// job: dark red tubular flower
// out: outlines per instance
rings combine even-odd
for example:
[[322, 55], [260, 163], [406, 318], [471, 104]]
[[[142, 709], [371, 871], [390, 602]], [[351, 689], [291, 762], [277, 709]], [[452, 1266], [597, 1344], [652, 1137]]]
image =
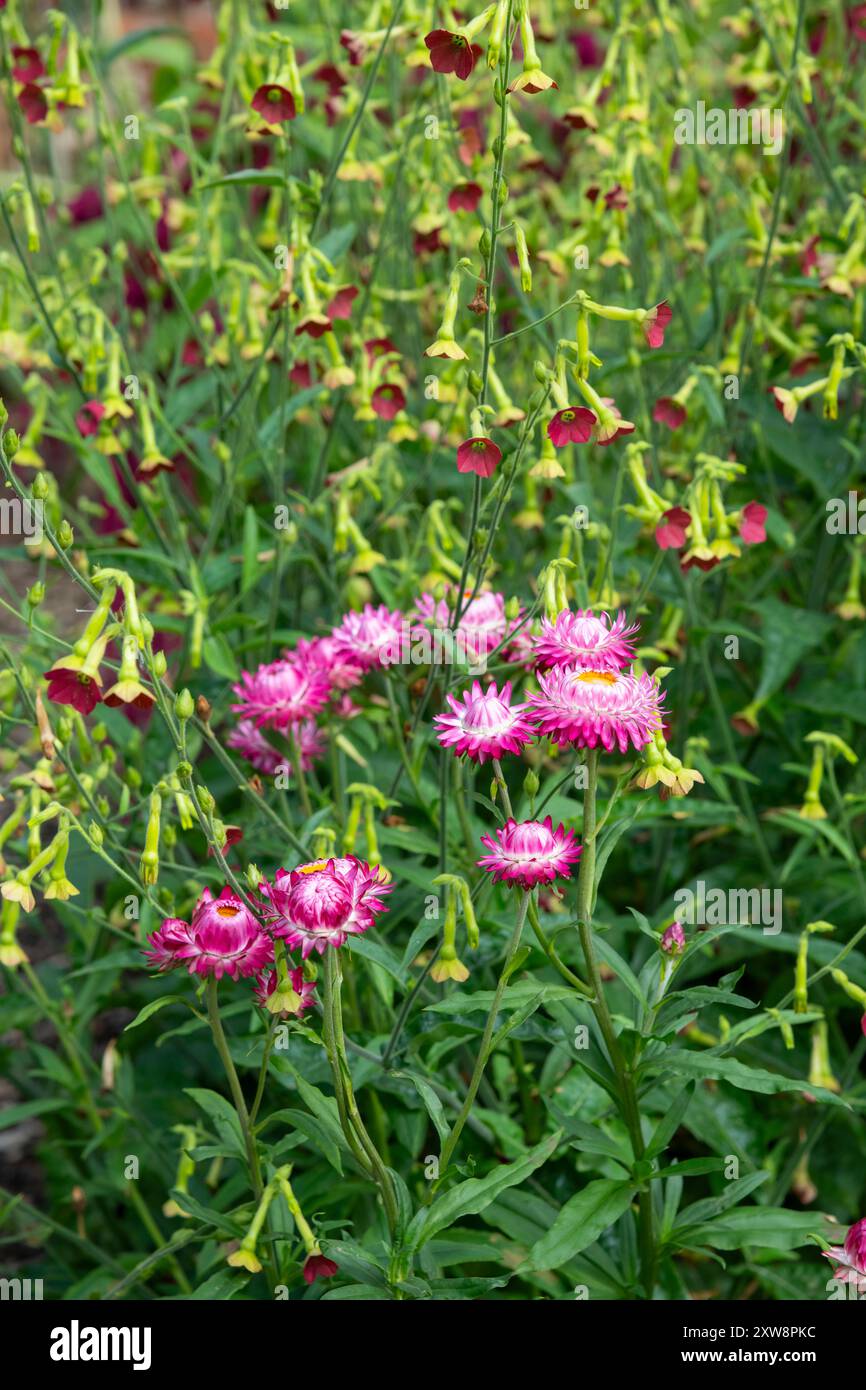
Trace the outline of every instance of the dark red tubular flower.
[[436, 72], [444, 74], [454, 73], [460, 80], [465, 80], [470, 76], [481, 53], [480, 47], [473, 45], [464, 35], [440, 29], [432, 31], [425, 36], [424, 42], [430, 53], [431, 65]]
[[251, 101], [251, 108], [269, 124], [274, 125], [283, 124], [296, 118], [296, 107], [294, 98], [289, 90], [277, 84], [265, 84], [257, 89]]
[[99, 189], [92, 184], [82, 189], [80, 193], [68, 203], [68, 210], [74, 223], [81, 224], [98, 219], [102, 215], [103, 209]]
[[680, 561], [680, 568], [684, 573], [693, 567], [697, 567], [706, 573], [716, 567], [721, 562], [719, 557], [715, 556], [709, 557], [704, 557], [696, 555], [692, 555]]
[[400, 355], [396, 346], [387, 336], [364, 341], [364, 349], [368, 362], [372, 362], [389, 354]]
[[48, 104], [46, 96], [39, 86], [33, 83], [27, 83], [18, 94], [18, 103], [26, 119], [29, 124], [36, 124], [44, 120], [48, 111]]
[[382, 419], [388, 421], [392, 420], [406, 406], [406, 398], [401, 388], [395, 384], [385, 383], [375, 389], [371, 398], [371, 406], [377, 416]]
[[819, 235], [812, 235], [804, 244], [800, 252], [799, 259], [800, 271], [803, 276], [809, 276], [812, 270], [818, 264], [818, 256], [817, 249], [820, 239]]
[[336, 65], [329, 63], [325, 63], [316, 69], [313, 74], [314, 80], [324, 83], [328, 88], [329, 94], [333, 96], [338, 95], [347, 84], [347, 80]]
[[644, 335], [650, 348], [657, 349], [663, 345], [665, 331], [672, 318], [672, 311], [666, 301], [662, 301], [651, 310], [642, 324]]
[[476, 210], [482, 196], [482, 189], [480, 185], [474, 182], [467, 182], [456, 186], [448, 196], [448, 209], [453, 212], [460, 210], [472, 213]]
[[756, 501], [752, 501], [743, 508], [739, 528], [739, 534], [745, 544], [756, 544], [763, 543], [766, 539], [766, 528], [767, 508], [762, 504]]
[[661, 549], [681, 549], [686, 542], [687, 532], [691, 522], [691, 518], [687, 509], [676, 506], [667, 510], [657, 524], [655, 532], [656, 541]]
[[571, 33], [569, 37], [581, 68], [595, 68], [600, 67], [604, 57], [604, 51], [599, 45], [593, 33], [588, 29]]
[[618, 183], [611, 188], [608, 192], [604, 194], [604, 201], [607, 210], [622, 210], [627, 209], [629, 204], [627, 194], [622, 185]]
[[363, 62], [367, 50], [367, 46], [363, 36], [348, 30], [343, 30], [340, 34], [339, 42], [346, 52], [351, 66], [360, 66]]
[[316, 339], [321, 337], [332, 328], [330, 320], [326, 315], [316, 313], [306, 315], [295, 328], [295, 336], [306, 334]]
[[679, 428], [687, 421], [687, 412], [685, 407], [671, 397], [661, 397], [656, 401], [653, 411], [653, 420], [664, 424], [673, 431]]
[[98, 431], [99, 425], [105, 414], [105, 407], [99, 400], [91, 400], [84, 403], [80, 408], [75, 417], [76, 425], [80, 434], [84, 438], [95, 435]]
[[44, 673], [49, 683], [47, 694], [49, 700], [61, 704], [70, 705], [83, 715], [87, 716], [101, 700], [101, 694], [97, 683], [92, 677], [81, 671], [61, 669], [53, 669]]
[[432, 254], [446, 248], [441, 236], [441, 228], [437, 227], [429, 231], [415, 231], [413, 235], [413, 251], [415, 255]]
[[310, 1285], [318, 1278], [332, 1278], [338, 1271], [338, 1265], [333, 1261], [320, 1254], [311, 1254], [306, 1258], [303, 1268], [303, 1277], [305, 1282]]
[[299, 361], [294, 363], [288, 374], [290, 381], [302, 389], [308, 389], [312, 384], [312, 374], [310, 364], [307, 362]]
[[480, 477], [488, 478], [492, 475], [501, 459], [501, 451], [491, 439], [478, 436], [466, 440], [457, 448], [457, 468], [460, 473], [473, 473]]
[[338, 288], [326, 309], [326, 315], [332, 320], [349, 320], [351, 313], [351, 305], [359, 293], [358, 289], [350, 284]]
[[585, 443], [590, 439], [592, 431], [597, 422], [595, 413], [583, 407], [569, 406], [557, 412], [547, 426], [547, 434], [556, 448], [561, 448], [571, 443]]
[[132, 310], [146, 310], [148, 306], [148, 298], [146, 289], [138, 278], [129, 268], [124, 267], [124, 290], [126, 307]]
[[45, 74], [45, 69], [40, 55], [37, 49], [31, 47], [13, 46], [11, 50], [12, 56], [12, 75], [16, 80], [26, 83], [34, 82]]

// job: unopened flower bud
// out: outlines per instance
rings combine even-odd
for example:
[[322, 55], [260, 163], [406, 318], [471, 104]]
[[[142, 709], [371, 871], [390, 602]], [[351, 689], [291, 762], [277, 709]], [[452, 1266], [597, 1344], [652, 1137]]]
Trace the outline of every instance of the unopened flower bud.
[[186, 721], [193, 717], [195, 710], [195, 704], [190, 691], [186, 687], [176, 695], [175, 702], [175, 712], [179, 720]]

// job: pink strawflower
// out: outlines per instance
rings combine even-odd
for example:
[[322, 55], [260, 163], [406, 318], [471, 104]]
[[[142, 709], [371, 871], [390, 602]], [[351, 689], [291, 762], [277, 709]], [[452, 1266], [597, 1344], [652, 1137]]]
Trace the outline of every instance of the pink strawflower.
[[305, 1260], [302, 1271], [304, 1281], [310, 1285], [318, 1278], [329, 1278], [334, 1276], [338, 1271], [339, 1266], [334, 1262], [320, 1253], [311, 1253]]
[[406, 396], [399, 385], [391, 383], [384, 383], [375, 389], [371, 397], [371, 405], [373, 410], [378, 417], [387, 421], [393, 420], [398, 413], [406, 407]]
[[[303, 967], [298, 966], [288, 972], [292, 988], [300, 1001], [292, 1016], [300, 1018], [315, 1002], [315, 982], [304, 980]], [[275, 967], [264, 970], [257, 976], [253, 992], [259, 1005], [264, 1008], [277, 987], [278, 975]]]
[[749, 544], [763, 543], [766, 539], [766, 528], [767, 508], [762, 504], [756, 501], [752, 501], [743, 508], [739, 526], [739, 533], [744, 543]]
[[462, 34], [440, 29], [432, 31], [425, 36], [424, 42], [430, 54], [431, 65], [435, 71], [444, 74], [454, 73], [460, 80], [466, 80], [473, 70], [481, 50], [479, 46], [473, 44]]
[[457, 450], [457, 468], [460, 473], [473, 473], [480, 477], [489, 478], [495, 470], [502, 457], [501, 451], [493, 441], [486, 437], [472, 437], [461, 443]]
[[352, 856], [311, 862], [291, 871], [279, 870], [271, 883], [263, 882], [260, 890], [266, 901], [264, 912], [275, 936], [284, 937], [290, 949], [300, 946], [302, 958], [306, 959], [314, 949], [323, 954], [327, 946], [341, 947], [348, 935], [363, 933], [374, 923], [376, 914], [385, 910], [381, 897], [393, 889], [380, 872]]
[[687, 412], [684, 406], [671, 397], [661, 397], [656, 401], [653, 411], [653, 421], [667, 425], [672, 431], [676, 430], [686, 423], [687, 417]]
[[569, 406], [558, 411], [547, 425], [547, 434], [556, 448], [561, 448], [570, 443], [586, 443], [590, 438], [594, 427], [597, 423], [597, 417], [591, 410], [577, 406]]
[[662, 301], [651, 310], [643, 321], [641, 327], [647, 342], [650, 348], [656, 349], [663, 346], [665, 331], [672, 318], [672, 312], [666, 300]]
[[390, 611], [384, 603], [375, 608], [368, 603], [361, 612], [350, 611], [332, 631], [339, 653], [355, 661], [366, 670], [399, 662], [404, 632], [404, 618], [399, 610]]
[[206, 887], [196, 904], [190, 925], [181, 919], [165, 919], [159, 929], [148, 938], [148, 947], [143, 949], [153, 967], [161, 972], [186, 965], [190, 974], [213, 976], [218, 980], [225, 974], [234, 979], [259, 973], [273, 958], [272, 942], [245, 903], [227, 885], [216, 899]]
[[448, 196], [448, 207], [450, 211], [455, 212], [459, 210], [472, 212], [476, 210], [481, 199], [483, 191], [480, 185], [474, 182], [459, 183]]
[[[486, 590], [473, 598], [461, 616], [456, 632], [458, 642], [466, 653], [480, 660], [501, 644], [509, 629], [509, 622], [505, 613], [505, 598], [503, 594]], [[455, 603], [453, 590], [447, 597], [437, 601], [430, 594], [424, 593], [416, 601], [415, 611], [419, 619], [425, 626], [442, 631], [449, 630], [450, 615]]]
[[676, 921], [669, 926], [662, 935], [660, 948], [663, 953], [670, 955], [679, 955], [684, 949], [686, 944], [684, 931], [680, 922]]
[[300, 638], [293, 651], [286, 652], [287, 659], [293, 660], [305, 668], [310, 668], [323, 674], [334, 690], [347, 690], [358, 684], [363, 677], [364, 667], [351, 653], [347, 653], [340, 641], [334, 635], [309, 639]]
[[558, 614], [553, 622], [546, 618], [542, 619], [541, 634], [532, 641], [539, 665], [543, 669], [555, 666], [566, 666], [599, 671], [619, 671], [633, 659], [633, 643], [630, 639], [638, 631], [639, 625], [626, 626], [626, 615], [621, 611], [612, 622], [606, 611], [597, 616], [590, 610], [565, 611]]
[[526, 714], [528, 704], [511, 704], [512, 684], [507, 681], [499, 691], [495, 679], [484, 692], [476, 679], [468, 691], [463, 692], [461, 697], [445, 696], [452, 712], [435, 716], [433, 723], [438, 727], [437, 739], [441, 745], [482, 764], [488, 759], [498, 759], [505, 753], [517, 754], [534, 736], [533, 722]]
[[281, 730], [312, 717], [326, 704], [330, 693], [329, 681], [320, 671], [303, 667], [292, 661], [283, 659], [258, 667], [254, 673], [243, 672], [241, 682], [232, 687], [240, 702], [231, 706], [233, 712], [252, 720], [257, 727], [267, 724]]
[[647, 674], [636, 676], [631, 673], [589, 670], [581, 671], [555, 666], [551, 671], [539, 675], [540, 692], [529, 694], [529, 701], [537, 717], [539, 735], [552, 737], [560, 746], [573, 745], [578, 747], [595, 748], [600, 744], [610, 753], [616, 746], [623, 755], [631, 744], [637, 750], [645, 746], [661, 726], [661, 692], [656, 682]]
[[[269, 743], [259, 727], [250, 719], [240, 720], [226, 738], [227, 745], [236, 749], [262, 774], [273, 777], [281, 767], [288, 767], [290, 775], [293, 771], [285, 755]], [[321, 757], [325, 750], [324, 737], [313, 720], [306, 720], [293, 727], [300, 747], [302, 771], [307, 771], [316, 759]]]
[[543, 822], [533, 821], [517, 822], [511, 818], [491, 835], [481, 837], [481, 841], [491, 852], [476, 862], [497, 880], [529, 890], [539, 883], [549, 883], [558, 877], [570, 878], [572, 865], [579, 859], [581, 851], [573, 832], [560, 824], [555, 831], [548, 815]]
[[665, 511], [656, 526], [655, 537], [660, 548], [664, 550], [670, 548], [678, 550], [684, 546], [687, 538], [687, 532], [691, 523], [690, 513], [682, 507], [676, 506]]
[[833, 1277], [840, 1282], [854, 1284], [861, 1295], [866, 1294], [866, 1218], [862, 1218], [851, 1226], [846, 1236], [843, 1246], [831, 1247], [823, 1254], [837, 1264]]
[[274, 125], [280, 124], [296, 119], [296, 105], [292, 92], [278, 84], [270, 83], [260, 86], [255, 92], [250, 104], [253, 110], [257, 112], [267, 124]]

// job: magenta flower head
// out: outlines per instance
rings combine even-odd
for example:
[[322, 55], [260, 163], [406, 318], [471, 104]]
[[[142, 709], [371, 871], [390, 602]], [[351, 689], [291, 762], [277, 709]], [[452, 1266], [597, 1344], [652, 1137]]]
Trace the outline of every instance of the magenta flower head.
[[[280, 768], [286, 766], [292, 771], [283, 753], [269, 743], [259, 727], [250, 718], [239, 722], [226, 738], [227, 745], [236, 749], [259, 772], [268, 776], [274, 776]], [[314, 761], [322, 756], [325, 750], [324, 737], [313, 720], [305, 720], [293, 729], [300, 748], [302, 771], [310, 770]]]
[[48, 113], [48, 101], [42, 89], [35, 83], [30, 82], [24, 85], [18, 93], [17, 100], [21, 110], [29, 124], [38, 124], [44, 120]]
[[[500, 592], [486, 591], [477, 595], [467, 606], [460, 619], [456, 634], [459, 648], [470, 661], [479, 662], [503, 641], [509, 629], [509, 621], [505, 612], [505, 596]], [[415, 610], [422, 623], [435, 629], [448, 630], [450, 610], [454, 605], [454, 596], [436, 601], [429, 593], [424, 593], [416, 601]], [[416, 627], [412, 635], [419, 635]]]
[[260, 887], [266, 902], [264, 913], [275, 936], [284, 937], [290, 949], [299, 946], [305, 960], [314, 949], [323, 954], [327, 946], [340, 947], [349, 935], [362, 933], [372, 925], [377, 914], [385, 910], [382, 897], [393, 889], [379, 869], [373, 869], [353, 856], [311, 862], [291, 871], [279, 870], [271, 883], [266, 881]]
[[680, 922], [676, 921], [666, 929], [661, 938], [660, 949], [665, 954], [673, 956], [679, 955], [684, 949], [686, 944], [684, 931]]
[[285, 653], [286, 658], [294, 661], [305, 669], [313, 669], [321, 672], [327, 678], [333, 690], [347, 690], [358, 684], [364, 676], [363, 667], [354, 657], [346, 653], [334, 636], [330, 635], [326, 637], [302, 638], [298, 640], [293, 651]]
[[665, 331], [672, 318], [672, 311], [666, 301], [662, 301], [648, 311], [641, 325], [643, 333], [650, 348], [656, 349], [663, 346]]
[[424, 42], [430, 54], [431, 65], [436, 72], [444, 74], [454, 73], [460, 80], [466, 80], [472, 72], [482, 49], [473, 44], [462, 34], [441, 29], [432, 31], [425, 36]]
[[460, 473], [473, 473], [480, 477], [489, 478], [495, 470], [502, 457], [501, 451], [491, 439], [481, 436], [468, 438], [460, 444], [457, 450], [457, 468]]
[[743, 508], [739, 526], [739, 533], [745, 544], [756, 544], [766, 542], [766, 528], [767, 508], [762, 504], [756, 501], [752, 501]]
[[402, 613], [398, 610], [390, 611], [384, 603], [376, 607], [368, 603], [361, 612], [352, 611], [346, 614], [341, 623], [331, 631], [338, 653], [353, 660], [365, 670], [398, 663], [401, 655], [404, 632], [404, 621]]
[[374, 412], [378, 417], [387, 421], [393, 420], [400, 411], [405, 408], [406, 402], [405, 394], [399, 385], [392, 383], [384, 383], [374, 390], [371, 397], [371, 406]]
[[75, 418], [76, 426], [81, 436], [86, 437], [92, 436], [98, 433], [100, 423], [106, 412], [105, 407], [99, 400], [91, 400], [84, 403], [77, 412]]
[[12, 75], [18, 81], [25, 83], [35, 82], [46, 73], [43, 62], [37, 49], [23, 46], [12, 46], [11, 50], [12, 58]]
[[257, 89], [250, 104], [252, 108], [268, 125], [278, 125], [296, 118], [296, 107], [294, 98], [289, 90], [277, 84], [265, 84]]
[[862, 1218], [850, 1227], [843, 1246], [832, 1246], [824, 1252], [825, 1256], [836, 1263], [834, 1274], [835, 1279], [843, 1283], [855, 1284], [860, 1294], [866, 1293], [866, 1218]]
[[528, 890], [540, 883], [549, 883], [559, 877], [570, 878], [572, 865], [580, 858], [581, 848], [576, 842], [574, 833], [560, 824], [554, 831], [551, 818], [547, 816], [543, 822], [535, 821], [516, 822], [511, 818], [491, 836], [481, 836], [481, 842], [491, 852], [477, 861], [478, 865], [509, 886], [516, 885]]
[[97, 673], [89, 674], [83, 670], [63, 667], [62, 658], [60, 663], [43, 674], [49, 682], [47, 698], [54, 702], [71, 706], [83, 715], [89, 715], [102, 698], [99, 686], [101, 679]]
[[434, 716], [434, 722], [438, 727], [437, 738], [441, 745], [482, 764], [488, 759], [498, 759], [505, 753], [517, 754], [534, 736], [533, 720], [526, 714], [528, 704], [511, 704], [512, 686], [507, 681], [499, 692], [495, 679], [484, 692], [479, 681], [474, 681], [469, 691], [463, 692], [462, 697], [446, 696], [452, 712]]
[[290, 660], [280, 660], [260, 667], [252, 674], [244, 671], [240, 683], [231, 687], [240, 700], [230, 708], [245, 719], [251, 719], [257, 728], [266, 724], [281, 730], [312, 717], [326, 704], [330, 693], [330, 685], [325, 675], [319, 670], [304, 667]]
[[541, 632], [532, 643], [539, 667], [545, 669], [555, 666], [566, 666], [599, 671], [619, 671], [631, 662], [634, 654], [632, 638], [638, 630], [638, 624], [627, 627], [625, 614], [620, 611], [612, 623], [606, 611], [596, 616], [589, 610], [579, 610], [575, 613], [567, 610], [558, 614], [553, 622], [546, 618], [542, 620]]
[[234, 979], [259, 973], [273, 958], [272, 942], [244, 902], [236, 896], [229, 887], [225, 887], [217, 899], [205, 888], [195, 907], [190, 925], [181, 919], [166, 918], [159, 929], [149, 937], [144, 953], [149, 957], [151, 965], [161, 972], [186, 965], [190, 974], [214, 976], [218, 981], [225, 973]]
[[653, 411], [653, 420], [666, 425], [673, 431], [685, 424], [687, 419], [687, 412], [684, 406], [671, 397], [661, 397], [656, 401]]
[[562, 667], [557, 667], [538, 676], [540, 691], [528, 697], [536, 715], [539, 735], [552, 737], [560, 746], [572, 745], [592, 749], [600, 745], [609, 753], [616, 747], [624, 754], [630, 745], [637, 751], [646, 745], [661, 726], [661, 692], [657, 683], [647, 674], [636, 676], [630, 673], [592, 670], [581, 671]]
[[577, 406], [569, 406], [558, 411], [548, 423], [547, 434], [556, 448], [561, 448], [570, 443], [584, 443], [588, 441], [597, 422], [597, 418], [593, 411]]

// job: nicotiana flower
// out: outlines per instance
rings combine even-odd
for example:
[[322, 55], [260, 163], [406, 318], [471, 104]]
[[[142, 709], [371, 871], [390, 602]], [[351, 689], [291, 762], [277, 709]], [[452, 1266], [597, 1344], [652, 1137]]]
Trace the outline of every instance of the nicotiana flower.
[[556, 448], [561, 448], [570, 443], [584, 443], [588, 441], [597, 422], [597, 417], [591, 410], [577, 406], [567, 406], [556, 413], [547, 425], [547, 434]]
[[278, 84], [272, 83], [260, 86], [255, 92], [250, 104], [252, 108], [268, 125], [278, 125], [294, 119], [296, 115], [296, 104], [292, 93], [286, 88]]
[[600, 744], [608, 753], [616, 747], [625, 754], [630, 744], [637, 750], [645, 746], [661, 724], [661, 692], [657, 683], [649, 675], [599, 670], [575, 670], [556, 666], [550, 672], [539, 674], [540, 692], [529, 694], [529, 702], [536, 716], [539, 735], [552, 737], [560, 746], [573, 745], [578, 747], [595, 748]]
[[467, 439], [460, 444], [457, 450], [457, 468], [460, 473], [473, 473], [480, 477], [489, 478], [495, 470], [502, 457], [501, 450], [489, 437], [479, 436]]
[[368, 603], [361, 612], [350, 611], [332, 631], [337, 651], [355, 661], [366, 670], [399, 662], [404, 628], [404, 618], [399, 610], [390, 611], [384, 603], [376, 607]]
[[739, 533], [744, 543], [749, 544], [763, 543], [766, 539], [766, 528], [767, 508], [762, 504], [756, 501], [752, 501], [743, 508], [739, 523]]
[[672, 430], [677, 430], [687, 421], [687, 413], [686, 408], [672, 397], [661, 397], [656, 401], [653, 411], [653, 420], [666, 425]]
[[243, 671], [241, 682], [232, 687], [240, 702], [231, 706], [232, 710], [246, 719], [251, 719], [257, 727], [266, 724], [282, 730], [311, 717], [326, 704], [330, 693], [330, 686], [326, 676], [319, 670], [304, 667], [292, 661], [283, 659], [259, 667], [253, 674]]
[[498, 759], [505, 753], [516, 753], [534, 737], [533, 721], [527, 714], [528, 704], [511, 704], [512, 684], [507, 681], [499, 691], [495, 679], [484, 692], [476, 679], [468, 691], [464, 691], [462, 697], [446, 696], [451, 712], [435, 716], [434, 723], [438, 729], [437, 738], [442, 746], [452, 748], [457, 755], [464, 755], [482, 764], [488, 759]]
[[481, 842], [491, 852], [477, 861], [478, 865], [494, 876], [497, 880], [529, 890], [539, 883], [548, 883], [559, 877], [570, 877], [572, 865], [580, 858], [581, 848], [576, 842], [574, 833], [561, 824], [554, 830], [551, 817], [547, 816], [543, 822], [533, 820], [521, 822], [510, 819], [491, 836], [481, 836]]
[[341, 858], [321, 859], [301, 866], [291, 871], [279, 870], [271, 882], [263, 882], [260, 890], [266, 901], [264, 913], [275, 936], [284, 938], [289, 948], [300, 946], [304, 960], [314, 949], [323, 954], [328, 945], [340, 947], [349, 935], [362, 933], [372, 925], [377, 914], [385, 909], [382, 897], [393, 889], [380, 871], [350, 855]]
[[824, 1252], [825, 1256], [835, 1263], [834, 1278], [839, 1281], [856, 1285], [860, 1294], [866, 1293], [866, 1218], [862, 1218], [851, 1226], [847, 1233], [843, 1246], [832, 1246]]
[[430, 54], [431, 65], [436, 72], [444, 74], [454, 73], [460, 80], [466, 80], [472, 72], [481, 52], [480, 46], [474, 44], [463, 34], [442, 29], [432, 31], [425, 36], [424, 42]]
[[687, 533], [691, 523], [691, 514], [684, 508], [676, 506], [664, 512], [656, 525], [655, 537], [660, 549], [681, 549], [686, 543]]
[[626, 626], [626, 615], [621, 611], [612, 622], [608, 614], [603, 612], [596, 617], [590, 609], [573, 612], [566, 610], [558, 614], [553, 622], [546, 618], [542, 619], [541, 634], [533, 639], [533, 646], [539, 666], [544, 669], [554, 666], [568, 666], [599, 671], [619, 671], [633, 660], [633, 636], [638, 630], [638, 624]]
[[655, 349], [663, 346], [665, 331], [672, 318], [672, 311], [666, 301], [662, 301], [647, 312], [641, 323], [642, 330], [649, 347]]
[[449, 210], [455, 212], [459, 210], [471, 212], [475, 211], [481, 199], [483, 191], [480, 184], [473, 182], [459, 184], [450, 192], [447, 201]]
[[159, 972], [186, 965], [189, 973], [220, 978], [225, 974], [234, 979], [259, 973], [273, 958], [273, 944], [245, 903], [234, 894], [231, 888], [225, 887], [216, 899], [208, 888], [204, 890], [193, 911], [191, 923], [168, 917], [149, 939], [144, 952]]
[[371, 397], [371, 407], [378, 417], [387, 421], [393, 420], [396, 415], [406, 406], [406, 397], [400, 386], [392, 383], [384, 383], [374, 390]]

